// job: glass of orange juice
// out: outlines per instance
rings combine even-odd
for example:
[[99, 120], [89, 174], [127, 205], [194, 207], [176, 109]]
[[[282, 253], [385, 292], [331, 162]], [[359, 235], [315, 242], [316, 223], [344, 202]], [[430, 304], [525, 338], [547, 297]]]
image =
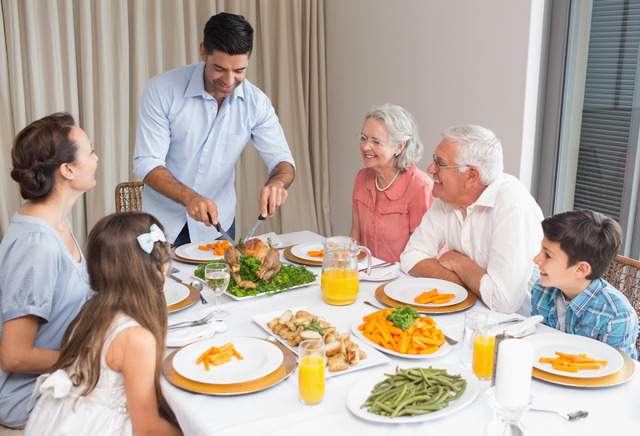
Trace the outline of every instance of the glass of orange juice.
[[303, 341], [299, 345], [299, 392], [302, 403], [306, 405], [314, 405], [318, 404], [322, 401], [325, 390], [325, 369], [326, 361], [324, 341], [312, 339]]
[[474, 374], [481, 380], [487, 380], [492, 378], [494, 365], [495, 338], [497, 330], [494, 325], [487, 321], [477, 323], [475, 328], [473, 354], [473, 361], [472, 366]]
[[368, 263], [369, 269], [371, 266], [371, 255], [368, 249], [362, 246], [358, 246], [354, 238], [338, 236], [325, 239], [323, 242], [323, 249], [324, 253], [323, 260], [321, 280], [321, 290], [324, 301], [329, 304], [336, 305], [346, 305], [354, 303], [359, 291], [358, 253], [361, 251], [367, 254]]

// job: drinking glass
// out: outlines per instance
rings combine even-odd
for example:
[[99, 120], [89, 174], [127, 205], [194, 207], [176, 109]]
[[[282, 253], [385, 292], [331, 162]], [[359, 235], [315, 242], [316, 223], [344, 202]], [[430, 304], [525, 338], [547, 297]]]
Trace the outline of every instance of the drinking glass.
[[230, 268], [224, 263], [212, 263], [205, 266], [205, 279], [209, 288], [216, 296], [216, 307], [213, 313], [213, 319], [220, 319], [229, 315], [229, 311], [222, 309], [220, 303], [221, 295], [226, 291], [230, 278]]
[[488, 315], [486, 313], [475, 311], [465, 313], [463, 336], [461, 351], [461, 359], [464, 366], [468, 368], [472, 368], [473, 359], [474, 339], [476, 325], [481, 322], [486, 323], [488, 319]]
[[299, 392], [302, 403], [306, 405], [315, 405], [320, 403], [323, 399], [325, 388], [325, 366], [326, 362], [325, 351], [325, 346], [322, 340], [311, 339], [302, 341], [299, 345]]
[[481, 380], [490, 380], [493, 375], [495, 351], [495, 337], [498, 330], [496, 324], [486, 322], [478, 322], [475, 329], [473, 353], [473, 373]]

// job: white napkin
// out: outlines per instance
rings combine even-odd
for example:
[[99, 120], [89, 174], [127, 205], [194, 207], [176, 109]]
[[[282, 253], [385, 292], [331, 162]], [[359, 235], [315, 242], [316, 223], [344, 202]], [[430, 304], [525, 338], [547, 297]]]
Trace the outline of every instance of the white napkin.
[[367, 276], [366, 270], [359, 273], [359, 279], [362, 280], [380, 281], [387, 280], [391, 280], [399, 276], [400, 272], [400, 263], [396, 263], [388, 267], [379, 268], [371, 270], [371, 274]]
[[510, 335], [517, 337], [523, 333], [528, 329], [536, 324], [540, 322], [544, 319], [541, 315], [537, 315], [526, 319], [522, 322], [513, 325], [506, 328], [504, 331]]
[[[213, 320], [207, 324], [200, 326], [183, 328], [173, 331], [168, 331], [166, 341], [166, 347], [180, 347], [196, 341], [212, 337], [216, 331], [224, 332], [227, 328], [226, 323]], [[191, 308], [188, 310], [175, 313], [169, 315], [168, 323], [169, 327], [178, 323], [189, 321], [195, 321], [201, 319], [214, 309], [210, 305], [202, 306], [196, 309]]]
[[223, 332], [227, 330], [227, 326], [226, 322], [213, 320], [204, 325], [193, 327], [188, 327], [168, 332], [166, 340], [166, 347], [180, 347], [201, 340], [210, 338], [217, 332]]

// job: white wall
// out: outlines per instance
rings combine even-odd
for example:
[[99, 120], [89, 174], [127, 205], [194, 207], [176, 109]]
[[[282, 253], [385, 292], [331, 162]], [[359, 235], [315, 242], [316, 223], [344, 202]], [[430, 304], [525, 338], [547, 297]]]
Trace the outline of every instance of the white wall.
[[377, 103], [389, 102], [401, 105], [412, 113], [420, 125], [425, 154], [418, 167], [426, 172], [434, 150], [440, 141], [440, 133], [449, 126], [461, 124], [479, 124], [494, 130], [503, 143], [505, 171], [520, 178], [528, 189], [536, 180], [532, 165], [537, 130], [538, 94], [540, 62], [544, 40], [543, 19], [544, 0], [325, 0], [331, 210], [333, 235], [348, 235], [351, 227], [351, 194], [356, 174], [363, 164], [355, 134], [360, 132], [367, 109]]

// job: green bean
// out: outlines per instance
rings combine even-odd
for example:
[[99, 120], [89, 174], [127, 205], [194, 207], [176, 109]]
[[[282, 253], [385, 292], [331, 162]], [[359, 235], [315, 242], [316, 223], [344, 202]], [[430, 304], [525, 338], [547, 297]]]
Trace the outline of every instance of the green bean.
[[459, 375], [450, 375], [444, 370], [432, 368], [419, 368], [401, 369], [396, 367], [396, 374], [385, 374], [386, 379], [376, 384], [366, 401], [360, 408], [368, 407], [367, 411], [392, 418], [405, 415], [413, 416], [432, 412], [447, 407], [451, 401], [458, 399], [466, 389], [466, 380]]

